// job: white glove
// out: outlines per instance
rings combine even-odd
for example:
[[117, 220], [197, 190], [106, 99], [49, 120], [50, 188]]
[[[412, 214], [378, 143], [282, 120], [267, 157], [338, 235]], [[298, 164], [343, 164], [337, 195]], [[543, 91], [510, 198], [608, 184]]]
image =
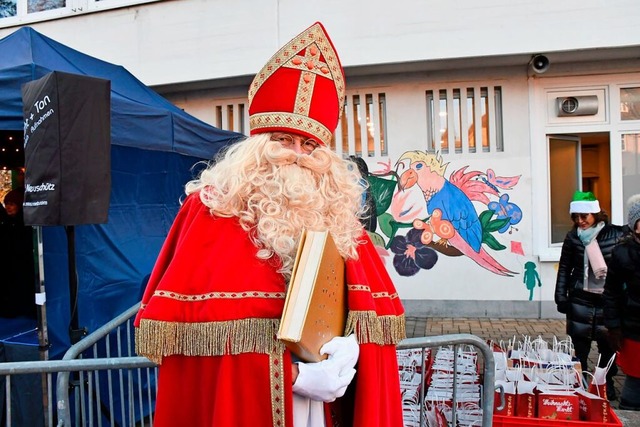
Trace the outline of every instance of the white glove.
[[341, 368], [346, 370], [353, 369], [358, 360], [359, 354], [359, 346], [353, 333], [349, 337], [335, 337], [321, 347], [320, 354], [329, 354], [328, 360], [334, 360]]
[[293, 386], [293, 392], [317, 401], [332, 402], [337, 398], [344, 395], [356, 372], [354, 368], [359, 354], [359, 347], [353, 335], [349, 337], [335, 337], [321, 348], [321, 354], [329, 354], [328, 359], [317, 363], [298, 363], [299, 374]]

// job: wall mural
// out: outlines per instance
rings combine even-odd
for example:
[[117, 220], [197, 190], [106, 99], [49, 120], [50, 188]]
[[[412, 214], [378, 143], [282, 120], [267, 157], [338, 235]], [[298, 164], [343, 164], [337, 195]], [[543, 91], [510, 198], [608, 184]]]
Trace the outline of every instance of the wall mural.
[[[412, 276], [423, 270], [429, 270], [436, 265], [440, 256], [456, 257], [465, 256], [473, 260], [481, 267], [497, 275], [511, 277], [518, 273], [507, 268], [494, 258], [493, 253], [508, 249], [500, 240], [502, 234], [512, 234], [518, 231], [515, 227], [522, 219], [522, 210], [511, 198], [509, 192], [517, 186], [520, 176], [500, 176], [492, 169], [467, 171], [468, 165], [459, 168], [446, 177], [445, 173], [449, 163], [444, 163], [441, 154], [415, 150], [402, 153], [392, 170], [391, 163], [379, 163], [381, 170], [370, 173], [366, 170], [371, 202], [371, 209], [378, 221], [368, 228], [375, 244], [391, 252], [393, 256], [393, 267], [400, 276]], [[535, 263], [527, 262], [524, 266], [524, 281], [532, 299], [536, 281], [541, 286]], [[511, 252], [517, 255], [524, 255], [521, 242], [511, 241]]]
[[523, 277], [523, 283], [525, 283], [526, 287], [529, 291], [529, 301], [533, 301], [533, 292], [535, 288], [536, 282], [540, 288], [542, 285], [539, 274], [536, 269], [536, 263], [529, 261], [524, 264], [525, 271]]

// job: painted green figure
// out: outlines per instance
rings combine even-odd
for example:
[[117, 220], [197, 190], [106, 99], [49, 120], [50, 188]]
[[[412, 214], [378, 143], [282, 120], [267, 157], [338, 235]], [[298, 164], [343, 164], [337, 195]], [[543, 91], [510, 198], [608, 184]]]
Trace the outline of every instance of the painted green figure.
[[530, 262], [526, 262], [524, 266], [525, 270], [523, 277], [523, 282], [526, 286], [529, 291], [529, 301], [533, 300], [533, 291], [535, 287], [536, 280], [540, 288], [542, 286], [541, 281], [534, 262], [528, 261]]

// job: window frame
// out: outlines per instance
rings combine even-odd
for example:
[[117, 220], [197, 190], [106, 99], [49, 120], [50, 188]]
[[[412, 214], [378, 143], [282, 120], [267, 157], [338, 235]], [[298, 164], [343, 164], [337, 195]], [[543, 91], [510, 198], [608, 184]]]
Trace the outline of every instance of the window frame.
[[[549, 204], [547, 214], [549, 221], [549, 226], [547, 230], [547, 237], [550, 247], [555, 248], [562, 246], [564, 235], [572, 226], [567, 214], [572, 192], [577, 190], [581, 190], [582, 162], [581, 154], [582, 146], [581, 136], [577, 135], [557, 134], [548, 134], [546, 137], [547, 141], [549, 184]], [[573, 166], [573, 171], [576, 175], [572, 177], [575, 181], [569, 192], [569, 197], [564, 200], [558, 205], [554, 207], [553, 194], [553, 177], [552, 148], [552, 140], [556, 140], [572, 144], [574, 165], [566, 165], [565, 169], [560, 172], [566, 172], [569, 166]], [[557, 223], [564, 232], [561, 231], [561, 237], [554, 242], [554, 219], [553, 221], [554, 214], [566, 220], [558, 220]]]
[[64, 7], [50, 10], [28, 13], [28, 0], [16, 0], [16, 15], [8, 17], [0, 18], [0, 28], [6, 28], [14, 26], [65, 18], [82, 14], [93, 13], [113, 9], [138, 5], [162, 1], [163, 0], [66, 0]]
[[[617, 119], [621, 122], [625, 124], [629, 124], [640, 123], [640, 117], [633, 119], [624, 119], [622, 116], [622, 109], [623, 103], [622, 99], [621, 94], [623, 90], [634, 89], [640, 91], [640, 83], [635, 85], [621, 85], [617, 86], [617, 95], [619, 96], [618, 109], [619, 115], [618, 113]], [[638, 106], [640, 107], [640, 102], [638, 102]]]
[[[632, 74], [610, 74], [583, 76], [537, 78], [528, 81], [530, 115], [531, 119], [530, 133], [532, 164], [532, 202], [532, 218], [537, 218], [532, 236], [533, 252], [541, 262], [556, 262], [560, 259], [561, 245], [551, 245], [550, 191], [547, 135], [572, 134], [605, 133], [609, 134], [611, 212], [608, 212], [610, 221], [615, 224], [624, 224], [625, 201], [623, 191], [621, 134], [640, 133], [640, 121], [620, 120], [620, 88], [640, 87], [640, 73]], [[561, 120], [550, 109], [557, 96], [567, 93], [576, 93], [583, 94], [592, 92], [599, 96], [600, 108], [596, 116], [585, 116], [569, 117]]]

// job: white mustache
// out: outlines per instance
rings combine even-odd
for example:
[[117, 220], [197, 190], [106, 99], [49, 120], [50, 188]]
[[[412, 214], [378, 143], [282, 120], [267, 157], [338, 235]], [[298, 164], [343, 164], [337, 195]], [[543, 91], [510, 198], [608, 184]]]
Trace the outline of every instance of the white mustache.
[[309, 154], [299, 154], [290, 149], [282, 147], [279, 142], [273, 140], [273, 144], [269, 144], [265, 150], [265, 157], [269, 163], [276, 165], [291, 165], [295, 164], [318, 173], [324, 173], [328, 172], [331, 166], [331, 158], [321, 149], [317, 149]]

